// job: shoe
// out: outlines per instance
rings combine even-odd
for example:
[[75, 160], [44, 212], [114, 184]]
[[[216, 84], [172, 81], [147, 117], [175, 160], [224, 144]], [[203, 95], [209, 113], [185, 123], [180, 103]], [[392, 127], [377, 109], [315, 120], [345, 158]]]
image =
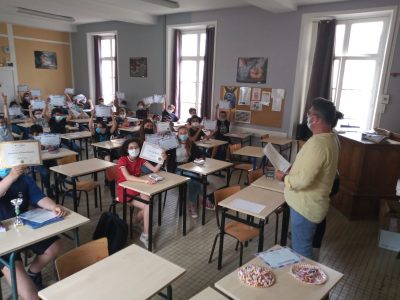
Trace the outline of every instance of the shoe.
[[198, 218], [198, 214], [195, 208], [189, 208], [189, 213], [193, 219], [197, 219]]
[[204, 207], [208, 210], [215, 210], [215, 205], [209, 201], [206, 201], [206, 206]]
[[144, 244], [145, 248], [148, 249], [148, 235], [145, 235], [143, 232], [140, 237], [140, 241]]
[[45, 288], [42, 282], [42, 277], [41, 272], [35, 273], [32, 272], [28, 270], [28, 276], [31, 278], [37, 289], [39, 291]]

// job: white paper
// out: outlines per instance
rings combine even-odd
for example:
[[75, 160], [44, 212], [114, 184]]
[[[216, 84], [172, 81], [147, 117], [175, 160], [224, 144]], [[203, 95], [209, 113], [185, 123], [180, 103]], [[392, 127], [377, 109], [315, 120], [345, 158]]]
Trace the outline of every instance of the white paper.
[[275, 98], [273, 99], [277, 98], [284, 99], [285, 95], [285, 90], [283, 89], [272, 89], [272, 98]]
[[277, 268], [281, 268], [288, 265], [300, 262], [301, 258], [296, 254], [294, 252], [287, 248], [279, 248], [281, 249], [271, 250], [265, 251], [257, 254], [258, 258], [259, 257], [267, 264], [272, 268], [276, 269]]
[[269, 143], [264, 147], [263, 151], [274, 167], [276, 169], [286, 173], [288, 169], [289, 169], [291, 165], [275, 148], [271, 143]]
[[217, 126], [217, 121], [215, 120], [203, 120], [202, 122], [205, 130], [209, 130], [211, 131], [216, 130]]
[[40, 147], [38, 142], [34, 141], [24, 142], [5, 142], [0, 144], [0, 168], [7, 168], [16, 166], [21, 165], [41, 165]]
[[145, 137], [145, 141], [151, 144], [159, 145], [159, 141], [162, 137], [162, 135], [156, 134], [146, 134]]
[[267, 206], [256, 203], [255, 203], [245, 200], [237, 198], [230, 202], [230, 206], [237, 209], [244, 210], [255, 213], [259, 213]]
[[157, 130], [157, 132], [161, 132], [159, 133], [165, 132], [169, 132], [171, 130], [170, 127], [170, 122], [157, 122], [156, 126]]
[[129, 121], [127, 122], [138, 122], [139, 120], [139, 119], [132, 117], [127, 117], [125, 118]]
[[86, 101], [86, 96], [82, 94], [79, 94], [73, 97], [73, 99], [77, 101]]
[[74, 88], [65, 88], [64, 92], [65, 94], [74, 95], [75, 91], [74, 92]]
[[219, 109], [230, 109], [230, 103], [229, 101], [221, 100], [219, 102]]
[[262, 111], [262, 106], [261, 101], [251, 101], [250, 104], [250, 110], [253, 111]]
[[38, 97], [42, 96], [41, 95], [41, 93], [40, 89], [32, 89], [31, 91], [31, 95], [33, 98]]
[[10, 107], [9, 110], [9, 115], [13, 117], [16, 116], [23, 115], [23, 114], [20, 107]]
[[21, 218], [37, 223], [43, 223], [57, 217], [57, 215], [51, 211], [39, 208], [35, 208], [37, 209], [30, 210], [20, 215], [22, 217]]
[[158, 144], [166, 151], [168, 150], [177, 148], [179, 145], [178, 139], [177, 138], [175, 134], [164, 135], [159, 141]]
[[60, 145], [61, 141], [60, 135], [58, 134], [42, 134], [40, 140], [41, 144], [44, 146], [53, 146], [57, 147]]
[[50, 95], [49, 98], [50, 98], [50, 102], [52, 106], [56, 106], [61, 107], [65, 105], [65, 96], [63, 95]]
[[166, 95], [157, 95], [156, 93], [153, 97], [154, 101], [154, 103], [160, 103], [160, 104], [164, 103], [166, 99]]
[[250, 105], [251, 92], [251, 88], [249, 87], [240, 87], [239, 97], [238, 104], [239, 105]]
[[271, 92], [267, 91], [262, 91], [261, 97], [261, 101], [262, 105], [269, 106], [270, 104]]
[[272, 106], [271, 110], [274, 111], [281, 111], [282, 101], [282, 99], [280, 98], [273, 98], [272, 105]]
[[103, 105], [96, 105], [95, 107], [96, 113], [96, 117], [111, 117], [112, 113], [111, 108], [109, 106]]
[[116, 94], [116, 98], [120, 100], [124, 100], [125, 98], [125, 94], [126, 93], [122, 92], [117, 91]]
[[148, 161], [150, 161], [154, 162], [158, 164], [162, 164], [163, 162], [162, 154], [164, 151], [160, 146], [146, 142], [144, 142], [140, 153], [140, 157]]
[[31, 100], [32, 110], [38, 110], [36, 109], [43, 110], [45, 107], [45, 101], [41, 100]]
[[18, 92], [28, 92], [29, 90], [29, 86], [27, 85], [18, 85], [17, 90], [18, 88]]

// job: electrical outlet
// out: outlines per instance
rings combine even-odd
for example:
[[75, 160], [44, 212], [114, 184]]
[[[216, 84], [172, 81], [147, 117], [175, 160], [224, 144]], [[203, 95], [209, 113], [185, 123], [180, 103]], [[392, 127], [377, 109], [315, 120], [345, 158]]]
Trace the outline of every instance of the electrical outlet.
[[390, 99], [390, 95], [381, 95], [380, 98], [380, 103], [383, 104], [388, 104]]

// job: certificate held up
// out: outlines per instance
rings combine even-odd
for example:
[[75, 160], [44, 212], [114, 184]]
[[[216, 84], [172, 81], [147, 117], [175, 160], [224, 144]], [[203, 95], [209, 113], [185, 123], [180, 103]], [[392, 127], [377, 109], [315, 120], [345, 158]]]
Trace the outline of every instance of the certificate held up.
[[10, 142], [6, 142], [0, 143], [0, 168], [9, 168], [20, 165], [28, 165], [26, 166], [41, 165], [42, 163], [40, 145], [39, 141], [14, 141]]

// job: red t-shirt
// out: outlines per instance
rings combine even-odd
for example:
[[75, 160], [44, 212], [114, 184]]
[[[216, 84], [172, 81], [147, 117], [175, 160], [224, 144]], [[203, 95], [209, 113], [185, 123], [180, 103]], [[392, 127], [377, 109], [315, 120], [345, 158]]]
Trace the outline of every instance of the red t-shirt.
[[[147, 161], [139, 157], [132, 161], [127, 157], [129, 156], [121, 156], [118, 161], [118, 167], [117, 192], [119, 200], [119, 202], [123, 202], [123, 188], [118, 184], [127, 180], [126, 179], [121, 170], [121, 167], [125, 167], [129, 174], [137, 177], [141, 176], [141, 171], [142, 165]], [[127, 193], [133, 196], [135, 196], [139, 194], [139, 193], [133, 190], [131, 190], [127, 189]]]

